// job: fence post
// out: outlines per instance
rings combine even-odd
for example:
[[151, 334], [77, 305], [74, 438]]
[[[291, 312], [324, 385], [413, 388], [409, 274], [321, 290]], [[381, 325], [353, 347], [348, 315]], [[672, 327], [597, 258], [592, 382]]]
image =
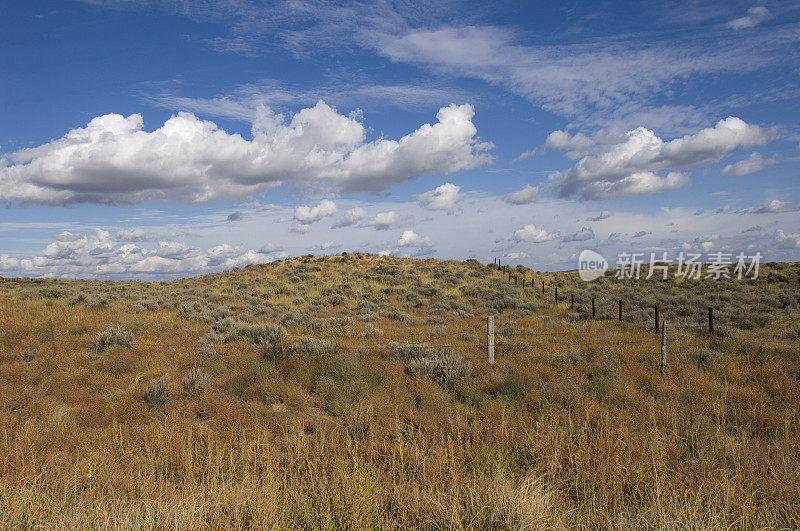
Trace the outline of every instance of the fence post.
[[487, 360], [490, 365], [494, 363], [494, 317], [490, 315], [487, 318]]
[[592, 297], [592, 319], [596, 318], [595, 317], [596, 312], [595, 309], [595, 299], [596, 298]]
[[555, 304], [557, 307], [558, 303], [558, 287], [555, 287]]
[[545, 282], [546, 281], [542, 280], [542, 293], [544, 296], [545, 292]]
[[56, 346], [54, 332], [54, 327], [53, 322], [51, 317], [48, 321], [50, 335], [52, 351], [53, 356], [57, 355], [56, 354]]
[[713, 318], [713, 309], [712, 307], [708, 307], [708, 323], [709, 335], [713, 335], [714, 333]]
[[623, 317], [623, 302], [621, 298], [618, 302], [619, 306], [619, 320], [622, 321]]
[[573, 309], [574, 307], [574, 294], [571, 294], [570, 307], [570, 309]]
[[524, 291], [525, 287], [525, 280], [523, 276], [522, 281], [522, 288]]
[[660, 371], [662, 375], [665, 372], [666, 366], [666, 319], [661, 322], [661, 360]]

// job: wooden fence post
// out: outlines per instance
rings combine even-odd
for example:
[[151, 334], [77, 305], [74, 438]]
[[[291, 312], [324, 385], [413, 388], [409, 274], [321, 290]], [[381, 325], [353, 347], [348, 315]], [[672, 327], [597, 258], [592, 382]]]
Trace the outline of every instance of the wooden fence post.
[[714, 333], [713, 318], [713, 311], [712, 307], [708, 307], [708, 325], [709, 335], [713, 335]]
[[619, 320], [622, 321], [623, 317], [623, 302], [621, 299], [618, 301], [619, 307]]
[[56, 346], [54, 332], [54, 327], [53, 322], [51, 317], [48, 321], [50, 335], [52, 351], [53, 356], [57, 355], [56, 354]]
[[555, 287], [555, 304], [557, 307], [558, 303], [558, 287]]
[[544, 296], [545, 292], [545, 282], [546, 281], [542, 280], [542, 293]]
[[595, 317], [596, 312], [595, 309], [595, 299], [596, 298], [592, 297], [592, 319], [596, 318]]
[[574, 294], [571, 294], [570, 307], [570, 309], [573, 309], [574, 307]]
[[494, 317], [490, 315], [487, 318], [487, 360], [490, 365], [494, 363]]
[[661, 374], [664, 374], [666, 367], [666, 319], [661, 322], [661, 359], [660, 370]]
[[657, 334], [659, 330], [659, 306], [656, 304], [654, 308], [655, 312], [655, 320], [654, 318], [655, 324], [654, 330]]

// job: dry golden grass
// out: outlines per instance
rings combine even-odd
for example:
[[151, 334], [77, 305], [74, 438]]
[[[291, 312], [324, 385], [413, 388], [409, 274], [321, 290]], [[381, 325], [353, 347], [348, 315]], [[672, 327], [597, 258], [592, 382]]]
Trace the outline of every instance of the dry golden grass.
[[[555, 308], [535, 290], [521, 291], [495, 270], [473, 263], [408, 260], [361, 256], [306, 258], [167, 283], [0, 280], [0, 528], [225, 529], [345, 528], [538, 529], [587, 528], [715, 529], [720, 527], [787, 529], [800, 528], [800, 344], [785, 333], [798, 325], [797, 265], [773, 267], [789, 280], [772, 281], [763, 288], [788, 295], [795, 303], [767, 311], [771, 321], [763, 327], [736, 330], [732, 337], [708, 337], [671, 327], [667, 373], [659, 374], [660, 341], [647, 322], [575, 320], [565, 302]], [[405, 340], [445, 345], [471, 362], [472, 372], [449, 390], [424, 376], [412, 376], [387, 342]], [[269, 349], [238, 339], [224, 342], [225, 316], [249, 322], [285, 322], [288, 344]], [[133, 347], [111, 346], [101, 353], [89, 348], [93, 339], [113, 325], [133, 332]], [[485, 315], [497, 314], [498, 360], [492, 367], [484, 361]], [[148, 405], [143, 397], [150, 380], [169, 374], [169, 401], [162, 407]], [[293, 353], [290, 345], [302, 335], [335, 342], [334, 353]], [[713, 347], [723, 358], [702, 368], [682, 360], [683, 352]], [[209, 387], [190, 395], [180, 382], [196, 366], [211, 375]], [[581, 288], [564, 273], [536, 275], [550, 283], [561, 282], [564, 296]], [[197, 355], [201, 340], [214, 325], [222, 332], [204, 340], [214, 345], [219, 359]], [[498, 315], [492, 303], [504, 296], [511, 305]], [[56, 353], [51, 350], [48, 319], [54, 322]], [[464, 306], [434, 309], [445, 300]], [[464, 287], [485, 289], [476, 295]]]

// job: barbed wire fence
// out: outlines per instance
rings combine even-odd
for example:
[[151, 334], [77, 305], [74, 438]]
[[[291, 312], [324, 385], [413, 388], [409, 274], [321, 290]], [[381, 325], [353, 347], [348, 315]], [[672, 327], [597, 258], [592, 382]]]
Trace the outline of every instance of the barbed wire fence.
[[[347, 349], [361, 353], [375, 353], [391, 355], [399, 346], [412, 345], [433, 351], [449, 350], [472, 362], [494, 363], [495, 359], [526, 360], [553, 359], [557, 350], [570, 349], [577, 339], [574, 334], [569, 334], [559, 329], [569, 325], [555, 325], [552, 331], [517, 330], [497, 332], [496, 320], [500, 320], [498, 315], [489, 314], [481, 335], [486, 334], [486, 340], [472, 339], [442, 344], [418, 339], [409, 341], [403, 337], [404, 343], [387, 342], [383, 344], [350, 345]], [[661, 373], [666, 362], [666, 320], [660, 312], [659, 305], [653, 307], [653, 336], [637, 334], [628, 334], [615, 338], [614, 347], [652, 348], [653, 352], [661, 354]], [[625, 304], [623, 300], [605, 294], [601, 295], [576, 297], [574, 292], [562, 293], [560, 298], [557, 285], [551, 285], [553, 292], [552, 303], [554, 308], [561, 308], [560, 304], [569, 301], [569, 309], [573, 310], [577, 304], [588, 304], [591, 299], [592, 319], [581, 319], [581, 322], [609, 322], [608, 314], [604, 313], [602, 318], [597, 318], [597, 307], [608, 308], [610, 301], [616, 302], [618, 313], [616, 321], [623, 322]], [[65, 336], [61, 330], [57, 330], [51, 317], [48, 322], [47, 336], [34, 350], [38, 352], [48, 344], [54, 355], [60, 346], [69, 345], [73, 349], [93, 350], [89, 338]], [[533, 278], [527, 280], [514, 273], [516, 269], [501, 265], [495, 258], [495, 270], [508, 282], [520, 286], [523, 291], [538, 295], [541, 288], [541, 299], [546, 300], [547, 281]], [[130, 348], [165, 348], [196, 349], [200, 342], [200, 336], [182, 341], [157, 341], [145, 339], [134, 339]], [[715, 337], [713, 307], [707, 307], [708, 327], [707, 337]]]

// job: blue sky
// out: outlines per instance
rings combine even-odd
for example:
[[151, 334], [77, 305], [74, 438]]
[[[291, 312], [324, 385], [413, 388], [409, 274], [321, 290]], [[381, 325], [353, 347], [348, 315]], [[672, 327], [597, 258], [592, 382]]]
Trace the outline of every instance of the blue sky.
[[361, 3], [140, 0], [10, 2], [0, 18], [0, 105], [0, 275], [136, 278], [171, 278], [300, 254], [363, 251], [399, 255], [523, 263], [537, 269], [573, 269], [581, 249], [595, 249], [612, 261], [618, 252], [762, 253], [769, 260], [800, 260], [800, 6], [793, 2], [529, 2], [476, 6], [473, 2]]

